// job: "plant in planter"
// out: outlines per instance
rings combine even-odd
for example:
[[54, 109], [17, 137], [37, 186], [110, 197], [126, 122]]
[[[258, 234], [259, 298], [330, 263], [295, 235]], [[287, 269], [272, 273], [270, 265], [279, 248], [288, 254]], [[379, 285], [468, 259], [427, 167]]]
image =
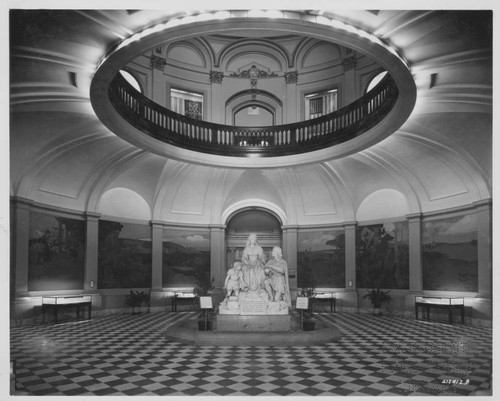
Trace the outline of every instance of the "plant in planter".
[[383, 291], [377, 288], [378, 289], [372, 289], [367, 291], [363, 298], [371, 299], [370, 300], [374, 309], [374, 314], [376, 315], [380, 315], [381, 313], [381, 308], [382, 304], [391, 299], [391, 296], [389, 295], [390, 291]]
[[130, 290], [129, 294], [125, 296], [125, 303], [132, 308], [132, 314], [141, 313], [140, 306], [147, 306], [147, 312], [149, 312], [150, 304], [150, 294], [142, 291], [138, 291]]
[[300, 291], [298, 295], [300, 297], [304, 297], [308, 298], [308, 309], [302, 311], [302, 329], [305, 331], [310, 331], [314, 330], [315, 326], [313, 307], [313, 299], [315, 296], [315, 284], [311, 276], [309, 274], [304, 282], [304, 287]]
[[195, 296], [194, 300], [196, 308], [198, 312], [198, 329], [202, 331], [208, 330], [212, 330], [212, 321], [215, 315], [215, 311], [212, 308], [211, 310], [205, 309], [201, 309], [200, 304], [200, 297], [205, 296], [210, 296], [214, 288], [215, 277], [210, 278], [210, 271], [205, 269], [197, 269], [194, 274], [195, 280], [195, 286], [193, 290]]

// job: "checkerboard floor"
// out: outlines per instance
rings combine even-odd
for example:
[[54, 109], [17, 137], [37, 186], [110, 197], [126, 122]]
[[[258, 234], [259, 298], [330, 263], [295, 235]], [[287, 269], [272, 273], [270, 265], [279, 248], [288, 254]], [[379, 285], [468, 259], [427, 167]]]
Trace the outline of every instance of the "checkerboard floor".
[[166, 327], [180, 320], [194, 318], [193, 312], [176, 313], [122, 314], [95, 318], [85, 321], [15, 327], [11, 329], [11, 359], [16, 361], [16, 386], [18, 394], [37, 395], [248, 395], [266, 396], [273, 395], [330, 396], [342, 395], [361, 396], [439, 395], [462, 396], [491, 391], [492, 329], [458, 324], [451, 325], [392, 317], [361, 314], [318, 314], [318, 319], [335, 324], [341, 330], [342, 338], [339, 342], [316, 346], [278, 347], [264, 346], [253, 347], [231, 346], [190, 346], [168, 341], [164, 337]]

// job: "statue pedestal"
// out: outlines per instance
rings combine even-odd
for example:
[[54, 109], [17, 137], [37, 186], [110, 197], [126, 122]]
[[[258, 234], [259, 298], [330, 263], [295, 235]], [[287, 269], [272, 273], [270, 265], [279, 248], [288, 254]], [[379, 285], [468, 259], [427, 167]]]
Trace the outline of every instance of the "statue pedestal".
[[287, 331], [291, 330], [291, 319], [290, 315], [247, 315], [249, 316], [239, 315], [221, 314], [216, 316], [216, 325], [217, 331], [241, 331], [245, 332], [252, 331]]
[[238, 296], [232, 296], [224, 300], [219, 306], [219, 315], [248, 315], [252, 316], [259, 315], [288, 315], [289, 307], [284, 301], [270, 301], [267, 292], [261, 289], [256, 291], [240, 292]]

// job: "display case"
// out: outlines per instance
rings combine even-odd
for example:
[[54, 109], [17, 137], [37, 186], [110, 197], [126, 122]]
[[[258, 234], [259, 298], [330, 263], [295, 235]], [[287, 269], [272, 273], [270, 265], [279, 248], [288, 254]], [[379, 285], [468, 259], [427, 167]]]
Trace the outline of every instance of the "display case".
[[461, 322], [464, 323], [464, 314], [465, 310], [464, 305], [464, 297], [448, 297], [426, 296], [415, 296], [415, 317], [418, 321], [418, 316], [419, 308], [425, 308], [426, 312], [426, 317], [428, 321], [430, 317], [430, 308], [444, 309], [448, 309], [449, 323], [452, 324], [453, 322], [453, 310], [459, 310], [461, 314]]
[[195, 306], [195, 302], [194, 301], [195, 295], [193, 291], [182, 291], [178, 292], [174, 292], [172, 297], [172, 301], [171, 308], [172, 312], [177, 312], [177, 306], [183, 303], [185, 304], [189, 304]]
[[77, 314], [77, 318], [81, 317], [80, 316], [80, 308], [88, 308], [88, 319], [91, 319], [92, 295], [77, 295], [75, 296], [48, 296], [42, 297], [42, 302], [43, 322], [45, 322], [46, 314], [49, 309], [53, 310], [54, 316], [54, 322], [58, 324], [58, 314], [60, 309], [76, 308]]
[[328, 302], [330, 306], [330, 313], [336, 313], [336, 293], [332, 292], [314, 292], [313, 304], [319, 302]]

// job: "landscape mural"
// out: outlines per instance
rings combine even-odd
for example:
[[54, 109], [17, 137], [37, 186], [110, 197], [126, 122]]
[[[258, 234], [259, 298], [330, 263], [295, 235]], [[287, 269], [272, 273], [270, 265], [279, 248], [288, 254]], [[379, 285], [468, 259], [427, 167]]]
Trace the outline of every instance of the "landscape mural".
[[388, 222], [383, 224], [379, 224], [360, 226], [356, 227], [356, 284], [358, 288], [378, 288], [409, 289], [409, 241], [408, 222]]
[[195, 287], [195, 275], [204, 276], [210, 280], [210, 237], [208, 232], [204, 231], [173, 230], [169, 229], [165, 229], [163, 233], [163, 258], [162, 275], [163, 287]]
[[303, 232], [298, 232], [297, 279], [299, 288], [305, 288], [311, 286], [318, 288], [345, 288], [345, 237], [344, 230], [338, 230], [336, 231], [325, 231]]
[[146, 225], [100, 220], [98, 233], [99, 237], [98, 248], [98, 288], [151, 288], [152, 250], [151, 237], [151, 227]]
[[478, 260], [477, 237], [477, 217], [473, 214], [463, 216], [459, 216], [423, 222], [423, 239], [422, 243], [423, 251], [423, 290], [468, 291], [478, 291]]
[[85, 221], [34, 212], [30, 212], [28, 271], [28, 291], [83, 289], [85, 250]]

